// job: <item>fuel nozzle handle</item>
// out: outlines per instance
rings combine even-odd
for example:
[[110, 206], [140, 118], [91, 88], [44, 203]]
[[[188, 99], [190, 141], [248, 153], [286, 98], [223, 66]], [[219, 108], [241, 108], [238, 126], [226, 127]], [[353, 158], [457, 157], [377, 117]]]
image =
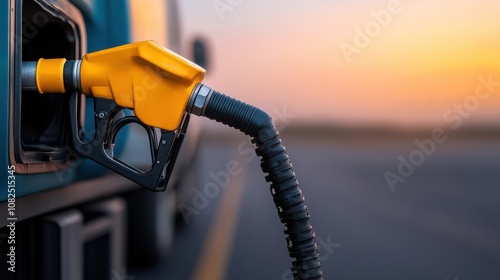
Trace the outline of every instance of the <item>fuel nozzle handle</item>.
[[195, 86], [203, 80], [205, 73], [204, 69], [171, 51], [152, 41], [143, 41], [87, 54], [80, 60], [67, 60], [63, 58], [53, 59], [41, 59], [35, 62], [23, 62], [22, 69], [22, 90], [30, 90], [42, 93], [61, 93], [78, 91], [94, 97], [114, 100], [121, 107], [133, 109], [137, 117], [147, 125], [172, 131], [178, 128], [182, 120], [188, 101]]

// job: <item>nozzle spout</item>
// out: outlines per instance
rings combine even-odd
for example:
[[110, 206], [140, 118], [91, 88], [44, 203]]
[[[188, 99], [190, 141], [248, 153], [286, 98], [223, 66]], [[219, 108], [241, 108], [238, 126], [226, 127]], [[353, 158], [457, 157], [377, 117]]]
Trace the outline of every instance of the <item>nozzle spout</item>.
[[29, 61], [27, 62], [23, 62], [22, 65], [22, 73], [21, 80], [22, 90], [29, 91], [38, 91], [38, 89], [36, 79], [36, 72], [37, 62], [35, 61]]
[[22, 62], [21, 79], [21, 86], [23, 91], [35, 91], [41, 93], [49, 92], [52, 93], [60, 93], [80, 91], [81, 87], [80, 76], [80, 72], [81, 60], [49, 59], [41, 59], [37, 61], [30, 61]]

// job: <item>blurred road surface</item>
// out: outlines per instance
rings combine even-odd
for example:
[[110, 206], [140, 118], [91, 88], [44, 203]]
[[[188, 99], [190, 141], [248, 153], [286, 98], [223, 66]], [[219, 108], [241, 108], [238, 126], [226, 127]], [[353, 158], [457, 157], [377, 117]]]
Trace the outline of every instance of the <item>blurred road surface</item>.
[[[328, 132], [303, 132], [290, 130], [283, 133], [283, 141], [291, 158], [309, 209], [318, 240], [325, 279], [376, 279], [463, 280], [467, 279], [500, 280], [500, 137], [487, 135], [449, 135], [444, 143], [429, 143], [431, 133], [411, 134]], [[194, 189], [195, 201], [188, 201], [180, 223], [189, 222], [179, 228], [172, 253], [153, 269], [129, 271], [138, 279], [292, 279], [284, 235], [266, 183], [260, 170], [259, 161], [250, 151], [251, 145], [245, 137], [229, 133], [224, 137], [211, 135], [203, 137], [202, 147], [198, 170], [201, 175], [199, 185]], [[384, 175], [387, 171], [398, 177], [391, 189]], [[415, 140], [428, 144], [426, 152], [415, 144]], [[405, 159], [413, 166], [399, 167]]]

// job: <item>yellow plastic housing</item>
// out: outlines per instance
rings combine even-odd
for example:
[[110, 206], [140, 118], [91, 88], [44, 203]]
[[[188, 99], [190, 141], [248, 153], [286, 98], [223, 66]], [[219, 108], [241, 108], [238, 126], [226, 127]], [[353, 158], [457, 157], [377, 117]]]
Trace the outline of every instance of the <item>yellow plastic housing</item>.
[[81, 88], [83, 93], [94, 97], [112, 99], [120, 106], [133, 109], [137, 117], [143, 122], [148, 125], [172, 131], [178, 128], [181, 121], [191, 93], [197, 83], [201, 82], [205, 75], [205, 70], [197, 65], [174, 53], [153, 41], [146, 41], [130, 44], [88, 54], [83, 57], [81, 65]]
[[37, 61], [36, 78], [37, 87], [40, 93], [50, 92], [53, 93], [64, 93], [65, 91], [64, 82], [63, 78], [64, 66], [66, 59], [62, 58], [58, 59], [44, 59], [42, 58]]

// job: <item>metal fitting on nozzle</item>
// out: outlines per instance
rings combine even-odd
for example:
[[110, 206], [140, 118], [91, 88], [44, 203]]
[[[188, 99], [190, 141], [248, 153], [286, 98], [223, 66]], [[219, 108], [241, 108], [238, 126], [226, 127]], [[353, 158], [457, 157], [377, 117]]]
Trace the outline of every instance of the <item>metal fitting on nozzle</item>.
[[194, 114], [198, 116], [204, 116], [207, 105], [214, 91], [206, 85], [202, 84], [197, 84], [192, 93], [189, 100], [186, 108], [186, 112]]
[[23, 62], [22, 65], [22, 74], [21, 79], [22, 89], [28, 91], [38, 91], [36, 76], [37, 62], [35, 61], [29, 61], [27, 62]]

